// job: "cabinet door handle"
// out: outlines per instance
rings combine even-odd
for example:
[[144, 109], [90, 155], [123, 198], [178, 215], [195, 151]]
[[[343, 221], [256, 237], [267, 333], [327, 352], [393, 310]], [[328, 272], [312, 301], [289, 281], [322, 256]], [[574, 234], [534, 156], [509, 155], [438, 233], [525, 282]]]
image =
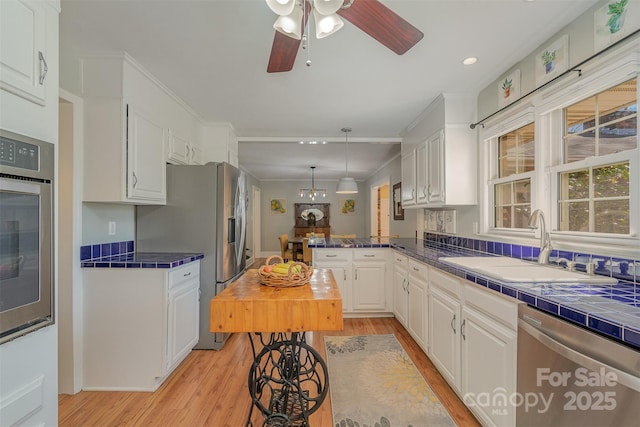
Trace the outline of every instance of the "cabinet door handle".
[[191, 149], [191, 153], [192, 159], [195, 159], [196, 154], [195, 153], [195, 148], [192, 147]]
[[454, 334], [456, 334], [456, 331], [454, 323], [456, 318], [456, 315], [454, 314], [452, 319], [451, 322], [451, 327], [453, 331]]
[[464, 340], [466, 340], [466, 337], [464, 332], [464, 328], [466, 323], [466, 319], [463, 319], [463, 321], [461, 325], [461, 335]]
[[346, 270], [343, 270], [343, 276], [345, 283], [347, 279], [346, 274]]
[[42, 85], [44, 84], [45, 77], [48, 71], [48, 67], [42, 51], [39, 51], [40, 72], [39, 80], [39, 84]]
[[134, 189], [137, 185], [138, 180], [136, 175], [135, 172], [132, 172], [133, 178], [133, 187]]
[[421, 271], [418, 269], [420, 268], [413, 267], [413, 270], [417, 272]]
[[357, 280], [358, 276], [357, 277], [358, 269], [355, 269], [355, 276], [354, 280]]
[[430, 184], [428, 187], [428, 190], [427, 191], [429, 196], [433, 195], [432, 194], [432, 188]]

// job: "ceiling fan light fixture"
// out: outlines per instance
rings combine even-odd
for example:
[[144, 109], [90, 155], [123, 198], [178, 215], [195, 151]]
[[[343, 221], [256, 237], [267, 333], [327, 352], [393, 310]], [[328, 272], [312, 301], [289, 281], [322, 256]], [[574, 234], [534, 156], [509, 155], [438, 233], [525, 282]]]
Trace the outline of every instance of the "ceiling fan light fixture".
[[326, 37], [336, 32], [344, 26], [344, 22], [340, 18], [338, 15], [334, 14], [327, 15], [323, 15], [317, 10], [313, 11], [314, 16], [316, 31], [316, 38], [319, 39]]
[[354, 194], [358, 193], [358, 188], [356, 183], [353, 177], [342, 177], [339, 181], [337, 186], [336, 193], [339, 194]]
[[342, 0], [313, 0], [313, 8], [323, 15], [331, 15], [337, 12], [343, 5], [344, 1]]
[[287, 15], [291, 14], [294, 8], [295, 8], [296, 0], [266, 0], [268, 7], [275, 13], [279, 15]]
[[294, 38], [300, 40], [302, 36], [302, 24], [301, 26], [302, 16], [303, 12], [301, 8], [295, 7], [291, 13], [285, 16], [280, 16], [276, 21], [273, 26], [275, 30], [289, 37]]

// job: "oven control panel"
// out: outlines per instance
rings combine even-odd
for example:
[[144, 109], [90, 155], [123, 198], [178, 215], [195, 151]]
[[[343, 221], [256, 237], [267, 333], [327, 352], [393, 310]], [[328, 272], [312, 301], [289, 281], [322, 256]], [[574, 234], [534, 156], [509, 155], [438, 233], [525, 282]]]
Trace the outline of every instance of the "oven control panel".
[[13, 167], [37, 171], [39, 168], [39, 146], [20, 141], [0, 136], [0, 164]]

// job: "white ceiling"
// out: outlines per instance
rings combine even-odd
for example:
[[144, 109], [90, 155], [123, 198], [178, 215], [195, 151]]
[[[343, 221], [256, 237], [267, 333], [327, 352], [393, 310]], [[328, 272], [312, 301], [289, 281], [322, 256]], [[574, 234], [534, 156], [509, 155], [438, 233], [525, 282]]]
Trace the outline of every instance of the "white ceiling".
[[[478, 92], [596, 2], [592, 0], [381, 0], [384, 4], [423, 32], [425, 38], [403, 55], [397, 55], [348, 22], [339, 32], [320, 40], [312, 37], [309, 51], [312, 67], [306, 67], [307, 52], [300, 51], [292, 72], [268, 74], [266, 68], [273, 39], [275, 15], [262, 0], [61, 0], [60, 33], [61, 61], [68, 61], [83, 53], [95, 51], [126, 51], [190, 106], [207, 122], [231, 122], [240, 138], [239, 163], [259, 179], [290, 179], [308, 178], [310, 165], [316, 165], [316, 179], [335, 179], [344, 174], [344, 134], [339, 130], [346, 125], [353, 128], [349, 141], [349, 172], [357, 179], [366, 179], [383, 164], [398, 153], [400, 135], [440, 92]], [[324, 145], [300, 145], [297, 140], [333, 141]], [[465, 66], [460, 62], [470, 55], [480, 59], [475, 65]]]

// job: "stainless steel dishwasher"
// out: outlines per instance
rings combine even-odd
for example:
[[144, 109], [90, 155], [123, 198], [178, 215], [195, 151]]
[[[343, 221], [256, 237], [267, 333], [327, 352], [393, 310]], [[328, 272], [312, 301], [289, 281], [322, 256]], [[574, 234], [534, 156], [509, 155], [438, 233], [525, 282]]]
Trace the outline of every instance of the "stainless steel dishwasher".
[[517, 394], [511, 398], [516, 406], [517, 426], [640, 426], [640, 352], [523, 304], [519, 307], [517, 363]]

